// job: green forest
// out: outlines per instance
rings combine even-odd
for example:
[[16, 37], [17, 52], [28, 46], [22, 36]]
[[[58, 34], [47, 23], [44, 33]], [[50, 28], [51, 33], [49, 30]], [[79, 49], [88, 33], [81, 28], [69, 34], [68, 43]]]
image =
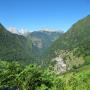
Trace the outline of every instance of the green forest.
[[90, 65], [88, 65], [78, 68], [80, 69], [75, 69], [66, 73], [59, 75], [55, 74], [55, 72], [53, 70], [51, 66], [50, 66], [47, 68], [41, 68], [41, 66], [34, 65], [30, 64], [31, 65], [24, 66], [16, 62], [10, 62], [4, 61], [0, 61], [0, 90], [89, 90], [90, 88]]

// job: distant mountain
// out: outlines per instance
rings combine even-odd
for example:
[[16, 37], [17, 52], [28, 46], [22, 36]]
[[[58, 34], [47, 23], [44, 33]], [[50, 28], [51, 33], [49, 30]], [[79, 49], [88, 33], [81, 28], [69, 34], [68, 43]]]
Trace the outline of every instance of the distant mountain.
[[14, 27], [9, 27], [8, 30], [9, 31], [12, 33], [25, 36], [28, 32], [28, 30], [24, 28], [18, 29], [17, 29]]
[[63, 34], [63, 32], [57, 31], [41, 30], [39, 31], [34, 31], [30, 33], [28, 33], [26, 37], [27, 37], [28, 40], [28, 38], [31, 39], [33, 45], [32, 48], [34, 50], [32, 50], [34, 54], [37, 53], [35, 54], [40, 54], [41, 53], [42, 54], [51, 44]]
[[26, 38], [24, 36], [20, 35], [14, 34], [8, 31], [4, 28], [2, 24], [0, 24], [0, 59], [5, 60], [16, 60], [22, 62], [29, 63], [27, 62], [32, 62], [33, 58], [31, 54], [30, 55], [30, 51], [32, 47], [32, 44], [29, 40], [29, 44]]
[[86, 17], [85, 18], [80, 20], [73, 25], [72, 26], [71, 28], [58, 39], [52, 44], [50, 48], [48, 48], [47, 52], [45, 52], [46, 55], [42, 58], [47, 58], [45, 59], [49, 61], [46, 61], [46, 63], [50, 62], [53, 58], [60, 56], [63, 58], [68, 65], [71, 65], [71, 67], [78, 66], [82, 65], [80, 64], [90, 63], [90, 15]]
[[44, 30], [32, 31], [34, 32], [26, 31], [28, 30], [23, 28], [19, 30], [14, 27], [11, 27], [7, 29], [12, 33], [25, 36], [28, 40], [29, 42], [29, 40], [33, 42], [31, 43], [34, 45], [32, 45], [34, 49], [37, 49], [36, 52], [37, 50], [44, 51], [44, 49], [48, 48], [51, 44], [63, 34], [63, 31], [58, 31], [46, 29]]

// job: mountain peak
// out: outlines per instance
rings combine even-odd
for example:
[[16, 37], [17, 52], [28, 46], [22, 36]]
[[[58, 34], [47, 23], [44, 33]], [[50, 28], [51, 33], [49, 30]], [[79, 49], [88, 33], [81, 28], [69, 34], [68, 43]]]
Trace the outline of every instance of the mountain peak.
[[90, 17], [90, 15], [87, 15], [87, 17]]
[[0, 28], [4, 28], [4, 27], [0, 22]]
[[86, 17], [82, 19], [83, 21], [83, 19], [90, 20], [90, 15], [87, 15]]
[[0, 32], [6, 31], [6, 30], [2, 24], [0, 22]]
[[28, 30], [24, 28], [19, 29], [19, 30], [14, 27], [9, 27], [8, 30], [9, 31], [12, 33], [19, 34], [17, 35], [22, 35], [27, 34]]
[[54, 30], [45, 29], [43, 30], [39, 30], [42, 32], [57, 32]]

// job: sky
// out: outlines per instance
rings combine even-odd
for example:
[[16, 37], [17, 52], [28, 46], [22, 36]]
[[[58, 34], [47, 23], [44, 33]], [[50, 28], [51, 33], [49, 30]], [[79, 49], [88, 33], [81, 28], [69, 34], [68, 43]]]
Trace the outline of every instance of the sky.
[[31, 31], [43, 29], [47, 29], [45, 28], [51, 29], [67, 31], [72, 25], [74, 23], [80, 19], [88, 15], [90, 15], [90, 0], [0, 0], [0, 21], [6, 28], [11, 27], [15, 27], [19, 29], [22, 28], [26, 28]]

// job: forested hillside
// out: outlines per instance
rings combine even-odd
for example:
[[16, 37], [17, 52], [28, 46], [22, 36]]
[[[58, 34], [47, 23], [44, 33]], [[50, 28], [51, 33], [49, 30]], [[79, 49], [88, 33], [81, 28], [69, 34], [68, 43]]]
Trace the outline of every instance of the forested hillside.
[[78, 69], [76, 69], [67, 73], [61, 74], [62, 75], [58, 75], [49, 68], [44, 68], [44, 69], [39, 66], [36, 65], [32, 65], [24, 66], [16, 62], [12, 62], [0, 61], [0, 90], [90, 90], [90, 65], [88, 65]]
[[40, 58], [40, 56], [45, 50], [47, 48], [60, 36], [64, 33], [58, 32], [53, 32], [47, 31], [49, 32], [43, 31], [38, 31], [30, 33], [28, 31], [28, 34], [26, 36], [18, 35], [14, 33], [9, 32], [1, 23], [0, 26], [0, 59], [12, 61], [14, 60], [20, 62], [24, 64], [34, 63], [39, 64], [41, 64], [41, 60], [37, 58]]
[[30, 51], [32, 47], [32, 44], [29, 40], [29, 44], [27, 40], [24, 36], [23, 36], [15, 34], [13, 34], [5, 29], [1, 23], [0, 26], [0, 59], [7, 60], [9, 60], [13, 61], [13, 60], [17, 61], [24, 62], [24, 59], [26, 63], [29, 62], [29, 63], [33, 61], [29, 61], [33, 59], [31, 55], [30, 56]]
[[71, 28], [58, 39], [52, 44], [50, 48], [48, 48], [48, 49], [45, 53], [44, 58], [46, 58], [47, 62], [45, 63], [49, 62], [54, 58], [59, 56], [60, 55], [66, 62], [67, 63], [74, 65], [78, 64], [77, 65], [77, 66], [81, 64], [88, 63], [86, 62], [90, 63], [90, 16], [89, 16], [85, 17], [86, 18], [80, 20], [74, 24], [73, 24]]

